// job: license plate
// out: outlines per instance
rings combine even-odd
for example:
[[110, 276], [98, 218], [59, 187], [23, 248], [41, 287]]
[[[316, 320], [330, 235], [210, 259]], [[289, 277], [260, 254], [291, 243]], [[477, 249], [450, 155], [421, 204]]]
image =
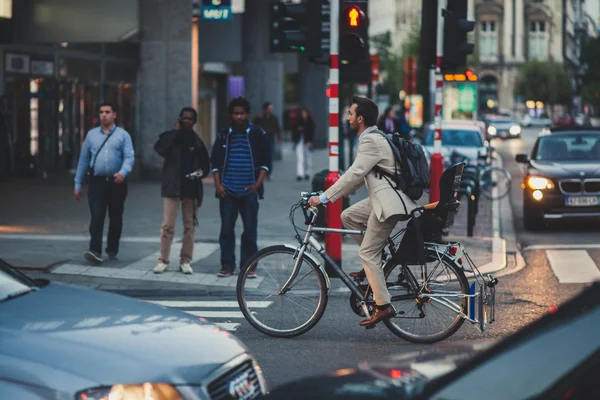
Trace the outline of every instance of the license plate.
[[567, 197], [566, 200], [566, 205], [569, 206], [593, 206], [598, 205], [598, 197], [594, 196], [579, 196], [577, 197]]

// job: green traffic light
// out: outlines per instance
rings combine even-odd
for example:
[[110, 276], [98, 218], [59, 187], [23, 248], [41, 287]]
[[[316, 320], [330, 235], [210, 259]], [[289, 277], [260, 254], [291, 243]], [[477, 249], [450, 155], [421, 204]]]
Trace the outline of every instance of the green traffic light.
[[305, 47], [304, 46], [300, 46], [299, 48], [301, 52], [305, 52]]

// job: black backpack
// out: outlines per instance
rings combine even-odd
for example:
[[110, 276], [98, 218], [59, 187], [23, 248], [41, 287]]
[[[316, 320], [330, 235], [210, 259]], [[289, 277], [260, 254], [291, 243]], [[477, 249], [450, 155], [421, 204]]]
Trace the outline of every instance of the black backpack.
[[[430, 174], [427, 159], [423, 148], [419, 145], [409, 140], [403, 139], [399, 133], [387, 134], [375, 129], [372, 133], [377, 133], [385, 137], [390, 145], [395, 156], [396, 166], [394, 176], [376, 167], [377, 172], [392, 179], [396, 186], [411, 199], [415, 201], [421, 198], [425, 190], [429, 188], [430, 182]], [[398, 164], [400, 167], [400, 173], [398, 173]]]

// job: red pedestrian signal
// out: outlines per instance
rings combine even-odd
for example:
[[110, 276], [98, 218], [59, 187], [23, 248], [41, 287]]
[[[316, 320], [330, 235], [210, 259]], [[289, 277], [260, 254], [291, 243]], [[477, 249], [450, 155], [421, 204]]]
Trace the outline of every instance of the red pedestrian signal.
[[349, 25], [353, 27], [358, 27], [359, 25], [358, 19], [360, 14], [360, 11], [355, 7], [350, 8], [350, 9], [348, 13], [348, 17]]

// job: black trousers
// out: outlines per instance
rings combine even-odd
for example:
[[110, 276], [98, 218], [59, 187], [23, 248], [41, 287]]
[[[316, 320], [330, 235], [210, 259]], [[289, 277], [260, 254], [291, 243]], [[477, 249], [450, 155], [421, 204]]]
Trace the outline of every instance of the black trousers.
[[107, 179], [103, 177], [94, 177], [90, 179], [88, 195], [89, 204], [91, 215], [91, 220], [89, 230], [91, 236], [89, 250], [99, 255], [102, 255], [102, 244], [104, 225], [107, 209], [108, 211], [109, 223], [106, 252], [112, 254], [117, 254], [119, 250], [119, 243], [122, 231], [124, 206], [128, 190], [126, 182], [119, 184], [114, 183], [111, 178]]

